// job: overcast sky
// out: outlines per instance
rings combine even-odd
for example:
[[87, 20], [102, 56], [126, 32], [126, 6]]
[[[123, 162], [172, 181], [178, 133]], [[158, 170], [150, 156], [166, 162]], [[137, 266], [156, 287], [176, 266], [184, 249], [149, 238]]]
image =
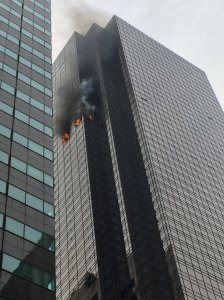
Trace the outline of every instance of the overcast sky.
[[53, 60], [57, 57], [72, 33], [76, 30], [83, 33], [94, 21], [103, 27], [111, 17], [115, 14], [167, 47], [205, 71], [220, 103], [224, 110], [224, 0], [101, 0], [88, 0], [84, 1], [80, 0], [52, 0], [52, 21], [53, 43]]

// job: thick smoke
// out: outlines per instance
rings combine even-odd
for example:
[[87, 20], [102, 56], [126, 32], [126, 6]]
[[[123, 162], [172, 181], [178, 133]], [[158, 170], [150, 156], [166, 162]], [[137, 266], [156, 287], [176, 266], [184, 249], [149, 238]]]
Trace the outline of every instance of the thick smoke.
[[67, 21], [70, 27], [74, 30], [81, 34], [86, 34], [86, 33], [93, 23], [96, 23], [101, 26], [104, 27], [109, 20], [110, 18], [109, 14], [104, 11], [97, 10], [90, 6], [84, 1], [76, 1], [71, 5], [71, 1], [70, 4], [71, 6], [69, 10], [67, 16]]
[[55, 102], [56, 102], [56, 106], [55, 115], [56, 113], [55, 122], [55, 134], [62, 137], [65, 132], [70, 133], [71, 124], [74, 119], [79, 112], [79, 110], [81, 114], [81, 106], [79, 102], [80, 96], [80, 92], [76, 91], [71, 87], [66, 84], [59, 89], [58, 89]]
[[70, 37], [73, 33], [75, 31], [83, 35], [85, 34], [94, 22], [103, 27], [105, 26], [112, 16], [106, 12], [102, 10], [96, 9], [84, 1], [80, 0], [63, 0], [61, 1], [53, 1], [53, 7], [57, 5], [57, 9], [53, 10], [53, 40], [54, 46], [52, 54], [54, 60], [60, 52]]
[[[80, 43], [78, 51], [80, 78], [81, 79], [80, 88], [76, 90], [68, 84], [66, 84], [57, 91], [56, 98], [55, 132], [57, 135], [62, 137], [66, 133], [70, 133], [72, 124], [77, 125], [75, 121], [84, 117], [91, 121], [96, 117], [97, 121], [100, 126], [102, 125], [102, 108], [96, 96], [97, 76], [96, 63], [94, 57], [92, 45], [89, 38], [82, 40], [82, 36], [78, 36]], [[109, 16], [103, 12], [95, 10], [84, 2], [80, 3], [78, 0], [72, 7], [70, 2], [66, 0], [66, 6], [68, 3], [68, 9], [66, 21], [67, 28], [72, 28], [72, 32], [76, 31], [84, 35], [94, 23], [103, 26], [107, 23]], [[100, 42], [101, 56], [102, 63], [111, 59], [114, 48], [114, 43], [112, 38], [104, 38], [104, 35], [100, 28], [96, 28], [100, 34], [99, 44]], [[73, 66], [72, 62], [68, 65]]]
[[93, 83], [93, 79], [92, 78], [88, 79], [83, 79], [80, 85], [80, 91], [71, 87], [67, 85], [62, 86], [58, 91], [57, 95], [56, 106], [55, 129], [55, 134], [61, 137], [66, 133], [70, 134], [72, 124], [79, 118], [93, 116], [96, 109], [94, 105], [89, 101], [88, 102], [89, 98], [94, 91]]

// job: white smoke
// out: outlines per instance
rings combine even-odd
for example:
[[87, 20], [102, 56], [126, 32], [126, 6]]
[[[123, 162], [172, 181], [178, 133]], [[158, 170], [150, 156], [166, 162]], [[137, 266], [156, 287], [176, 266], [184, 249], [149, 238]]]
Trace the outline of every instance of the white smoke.
[[95, 106], [90, 104], [88, 101], [89, 96], [94, 92], [93, 81], [93, 79], [91, 78], [87, 79], [83, 79], [80, 85], [81, 91], [81, 99], [83, 106], [83, 108], [84, 112], [89, 113], [91, 113], [95, 111]]

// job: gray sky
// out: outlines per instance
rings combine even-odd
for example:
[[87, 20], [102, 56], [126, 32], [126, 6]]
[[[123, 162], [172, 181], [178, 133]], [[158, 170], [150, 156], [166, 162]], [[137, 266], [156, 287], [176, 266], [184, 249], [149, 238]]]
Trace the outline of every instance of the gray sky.
[[167, 47], [205, 71], [220, 103], [224, 110], [224, 0], [105, 0], [101, 1], [97, 0], [52, 0], [52, 20], [53, 42], [53, 60], [57, 57], [70, 36], [75, 30], [83, 33], [91, 24], [94, 21], [103, 27], [111, 17], [115, 14]]

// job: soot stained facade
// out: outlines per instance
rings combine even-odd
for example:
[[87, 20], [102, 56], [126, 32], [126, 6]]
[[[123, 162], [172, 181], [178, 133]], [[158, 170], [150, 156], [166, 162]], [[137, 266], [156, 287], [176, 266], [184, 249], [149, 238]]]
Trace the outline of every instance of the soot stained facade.
[[53, 167], [52, 90], [51, 41], [51, 21], [50, 0], [1, 0], [0, 5], [0, 300], [7, 300], [51, 300], [55, 299], [54, 232]]
[[[204, 72], [117, 17], [113, 17], [105, 29], [94, 24], [85, 36], [74, 33], [56, 60], [53, 66], [54, 80], [54, 110], [56, 128], [59, 122], [71, 137], [64, 145], [59, 135], [54, 138], [55, 164], [56, 253], [57, 300], [125, 299], [156, 300], [214, 299], [221, 300], [224, 296], [223, 274], [224, 276], [223, 257], [224, 248], [221, 242], [223, 235], [223, 211], [224, 136], [224, 115], [208, 81]], [[86, 111], [81, 110], [82, 88], [83, 80], [92, 80], [92, 90], [87, 99], [90, 109], [88, 113], [93, 115], [93, 121], [86, 117]], [[66, 115], [66, 106], [69, 101], [79, 108], [72, 113]], [[73, 126], [72, 121], [78, 116], [83, 118], [80, 126]]]

